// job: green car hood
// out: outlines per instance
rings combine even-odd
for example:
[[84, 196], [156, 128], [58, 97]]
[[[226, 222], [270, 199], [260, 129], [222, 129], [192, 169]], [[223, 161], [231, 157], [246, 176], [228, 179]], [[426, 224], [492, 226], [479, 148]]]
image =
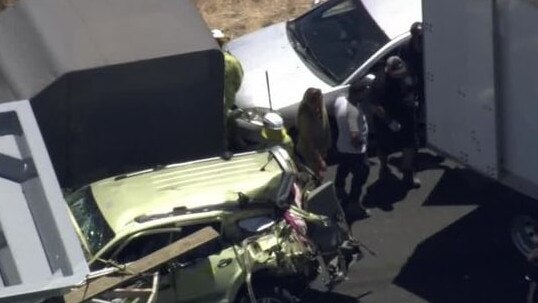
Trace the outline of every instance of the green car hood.
[[144, 171], [102, 180], [94, 183], [91, 186], [95, 200], [104, 217], [114, 232], [118, 232], [137, 217], [147, 215], [169, 213], [175, 208], [194, 209], [206, 208], [210, 210], [228, 203], [237, 203], [238, 193], [242, 193], [255, 200], [265, 201], [269, 199], [274, 200], [279, 186], [283, 170], [275, 159], [270, 160], [268, 152], [238, 155], [230, 160], [217, 158], [167, 166], [161, 169]]

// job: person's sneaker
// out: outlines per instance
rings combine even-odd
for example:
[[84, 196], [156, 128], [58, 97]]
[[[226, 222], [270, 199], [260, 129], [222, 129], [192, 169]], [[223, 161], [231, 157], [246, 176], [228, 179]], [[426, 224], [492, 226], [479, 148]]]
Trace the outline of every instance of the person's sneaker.
[[359, 208], [363, 214], [367, 217], [370, 217], [370, 210], [365, 207], [363, 203], [364, 202], [362, 199], [358, 201], [359, 207]]
[[362, 207], [360, 207], [358, 213], [359, 217], [362, 218], [369, 218], [370, 216], [370, 212], [369, 210]]
[[361, 218], [369, 218], [370, 216], [370, 211], [368, 209], [364, 207], [362, 201], [357, 201], [358, 211], [358, 216]]
[[346, 192], [344, 188], [339, 187], [335, 187], [336, 194], [337, 200], [338, 198], [341, 202], [345, 203], [347, 201], [345, 201], [348, 197]]
[[403, 179], [404, 184], [407, 186], [407, 187], [416, 189], [421, 187], [421, 181], [411, 173], [405, 173]]

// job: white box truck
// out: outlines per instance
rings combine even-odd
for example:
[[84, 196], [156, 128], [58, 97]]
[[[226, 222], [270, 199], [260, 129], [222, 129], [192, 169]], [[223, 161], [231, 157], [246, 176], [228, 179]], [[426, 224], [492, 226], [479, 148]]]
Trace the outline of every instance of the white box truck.
[[[506, 1], [479, 0], [475, 1], [461, 0], [448, 1], [429, 0], [423, 2], [425, 81], [427, 132], [428, 143], [434, 149], [522, 193], [538, 200], [538, 100], [538, 2], [530, 0]], [[538, 235], [535, 230], [537, 204], [528, 208], [516, 219], [512, 235], [516, 243], [525, 254], [532, 248], [538, 246]]]

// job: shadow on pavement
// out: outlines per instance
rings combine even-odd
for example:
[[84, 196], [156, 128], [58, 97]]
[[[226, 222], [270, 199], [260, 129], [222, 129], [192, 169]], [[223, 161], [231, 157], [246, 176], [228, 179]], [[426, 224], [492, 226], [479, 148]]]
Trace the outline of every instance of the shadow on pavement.
[[363, 199], [363, 205], [368, 208], [372, 208], [376, 207], [385, 211], [393, 211], [393, 204], [403, 200], [406, 196], [409, 190], [401, 181], [398, 177], [391, 173], [382, 179], [379, 179], [369, 186]]
[[509, 228], [516, 203], [530, 199], [500, 185], [490, 182], [483, 178], [470, 185], [466, 180], [478, 177], [467, 170], [455, 169], [447, 172], [424, 205], [434, 207], [438, 205], [479, 205], [476, 209], [418, 245], [413, 254], [395, 279], [393, 283], [423, 298], [429, 302], [449, 303], [454, 302], [524, 302], [528, 284], [523, 280], [524, 270], [522, 258], [513, 246], [509, 234]]
[[456, 169], [446, 169], [442, 177], [437, 184], [424, 203], [423, 206], [459, 205], [479, 205], [486, 204], [490, 201], [494, 201], [518, 194], [494, 181], [482, 176], [475, 172], [468, 169], [454, 168]]
[[[405, 199], [406, 196], [410, 189], [404, 185], [398, 177], [391, 172], [389, 175], [382, 179], [378, 179], [368, 187], [365, 195], [363, 198], [363, 205], [368, 208], [374, 208], [376, 207], [384, 211], [393, 211], [393, 203], [394, 204]], [[417, 171], [420, 171], [434, 169], [442, 169], [449, 170], [450, 168], [444, 165], [444, 158], [425, 151], [421, 151], [416, 154]], [[396, 170], [400, 170], [402, 160], [402, 156], [392, 156], [389, 161], [390, 165], [394, 166]], [[378, 169], [372, 171], [377, 174]]]
[[[349, 296], [333, 292], [325, 292], [313, 289], [309, 289], [301, 298], [301, 303], [315, 303], [328, 302], [326, 303], [332, 302], [337, 303], [335, 302], [342, 303], [361, 303], [360, 298], [363, 296], [355, 297]], [[367, 293], [362, 296], [368, 295]]]
[[[416, 153], [415, 160], [416, 171], [418, 172], [426, 170], [439, 169], [448, 169], [449, 167], [444, 164], [445, 158], [441, 156], [432, 153], [432, 152], [425, 150], [421, 150]], [[402, 156], [400, 155], [398, 156], [393, 156], [389, 159], [389, 163], [401, 171], [402, 160]]]

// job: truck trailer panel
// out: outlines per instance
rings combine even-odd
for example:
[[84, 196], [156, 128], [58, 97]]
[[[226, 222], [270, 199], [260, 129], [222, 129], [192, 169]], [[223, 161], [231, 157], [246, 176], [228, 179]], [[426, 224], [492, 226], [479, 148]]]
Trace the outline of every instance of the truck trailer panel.
[[425, 47], [424, 45], [427, 130], [428, 143], [435, 149], [482, 173], [534, 198], [538, 198], [538, 161], [533, 159], [538, 153], [538, 120], [535, 115], [538, 111], [538, 75], [534, 72], [538, 67], [536, 56], [538, 49], [538, 28], [534, 25], [538, 17], [538, 3], [531, 1], [470, 1], [458, 0], [457, 3], [435, 0], [423, 2]]

